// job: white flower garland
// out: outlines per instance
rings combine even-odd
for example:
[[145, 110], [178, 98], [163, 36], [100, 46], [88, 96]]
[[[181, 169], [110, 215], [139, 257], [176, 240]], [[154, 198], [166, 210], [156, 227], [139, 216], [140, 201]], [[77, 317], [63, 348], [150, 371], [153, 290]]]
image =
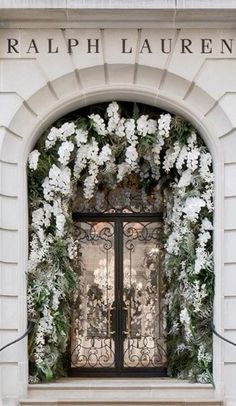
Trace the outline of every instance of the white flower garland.
[[[58, 326], [58, 313], [62, 311], [68, 285], [63, 269], [73, 272], [70, 261], [76, 258], [76, 243], [71, 234], [70, 205], [77, 182], [86, 171], [83, 183], [84, 199], [91, 199], [94, 195], [100, 172], [115, 174], [117, 184], [133, 172], [139, 173], [139, 144], [149, 137], [152, 143], [145, 157], [150, 164], [153, 177], [158, 181], [161, 170], [167, 174], [174, 173], [170, 187], [171, 193], [167, 193], [165, 227], [166, 239], [166, 252], [165, 263], [167, 283], [166, 303], [168, 313], [174, 317], [167, 333], [175, 337], [182, 329], [182, 342], [177, 341], [174, 351], [178, 356], [194, 347], [193, 341], [196, 336], [194, 321], [195, 314], [203, 313], [202, 317], [210, 316], [212, 309], [207, 301], [207, 283], [198, 278], [202, 270], [208, 269], [212, 274], [213, 265], [212, 261], [211, 234], [213, 227], [211, 221], [213, 206], [213, 188], [212, 159], [205, 146], [199, 143], [196, 133], [192, 132], [184, 145], [177, 139], [173, 144], [169, 138], [171, 130], [171, 114], [162, 114], [158, 120], [149, 119], [147, 115], [142, 115], [137, 119], [120, 117], [119, 105], [113, 101], [106, 110], [107, 122], [99, 114], [92, 114], [88, 117], [92, 129], [105, 143], [101, 146], [95, 137], [90, 135], [89, 130], [79, 123], [69, 122], [65, 123], [59, 128], [52, 127], [45, 140], [45, 155], [53, 151], [53, 158], [48, 171], [41, 185], [41, 194], [34, 202], [32, 212], [29, 269], [28, 309], [30, 315], [40, 317], [35, 332], [35, 342], [33, 350], [33, 357], [35, 365], [35, 375], [44, 376], [49, 379], [54, 375], [53, 368], [60, 356], [61, 347], [66, 347], [66, 336], [63, 345], [60, 334], [68, 334], [63, 329], [66, 315], [62, 316], [60, 330]], [[202, 342], [195, 356], [199, 363], [198, 376], [190, 369], [179, 377], [193, 378], [205, 383], [211, 359], [209, 345]], [[29, 168], [32, 178], [36, 172], [43, 156], [43, 151], [33, 150], [29, 156]], [[113, 147], [114, 142], [125, 142], [124, 160], [116, 165]], [[55, 245], [61, 243], [65, 250], [63, 266], [53, 259]], [[192, 229], [197, 226], [198, 230], [195, 240]], [[175, 311], [176, 299], [178, 302], [179, 314]], [[106, 141], [106, 137], [112, 137], [113, 144]], [[192, 255], [192, 264], [188, 263], [188, 255]], [[172, 286], [173, 277], [179, 286]], [[164, 150], [163, 163], [160, 157]], [[190, 253], [186, 254], [186, 246]]]

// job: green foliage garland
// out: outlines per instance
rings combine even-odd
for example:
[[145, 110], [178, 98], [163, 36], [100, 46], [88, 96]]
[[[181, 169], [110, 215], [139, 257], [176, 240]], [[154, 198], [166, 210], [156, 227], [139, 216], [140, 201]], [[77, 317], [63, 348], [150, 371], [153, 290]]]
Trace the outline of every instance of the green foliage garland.
[[112, 103], [108, 105], [93, 106], [89, 115], [86, 109], [68, 121], [59, 123], [44, 134], [29, 157], [30, 249], [28, 279], [28, 307], [29, 317], [34, 317], [36, 322], [29, 340], [31, 382], [53, 379], [66, 373], [68, 354], [68, 343], [70, 331], [70, 312], [76, 281], [73, 265], [76, 255], [76, 246], [73, 235], [73, 223], [71, 219], [71, 209], [75, 195], [82, 187], [85, 201], [89, 203], [95, 197], [98, 190], [105, 187], [113, 188], [134, 182], [141, 191], [161, 189], [165, 202], [164, 210], [165, 220], [165, 288], [167, 345], [168, 353], [167, 359], [169, 375], [201, 382], [211, 382], [212, 338], [208, 328], [209, 322], [212, 318], [214, 283], [212, 244], [213, 180], [211, 154], [191, 125], [180, 117], [168, 115], [149, 106]]

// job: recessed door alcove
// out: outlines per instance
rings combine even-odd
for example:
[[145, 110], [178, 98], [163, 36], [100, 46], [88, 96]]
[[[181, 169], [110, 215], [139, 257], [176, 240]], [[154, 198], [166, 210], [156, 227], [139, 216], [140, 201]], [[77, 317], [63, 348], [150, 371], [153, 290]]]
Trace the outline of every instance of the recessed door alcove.
[[[57, 330], [56, 335], [59, 345], [69, 344], [68, 351], [61, 352], [54, 339], [55, 356], [60, 364], [69, 365], [69, 375], [78, 376], [165, 376], [168, 370], [172, 376], [190, 377], [186, 363], [190, 361], [192, 379], [201, 380], [201, 365], [194, 365], [199, 350], [194, 341], [200, 331], [207, 359], [210, 369], [212, 340], [206, 324], [212, 316], [213, 290], [213, 279], [211, 253], [212, 245], [209, 231], [203, 235], [210, 241], [204, 259], [207, 265], [200, 264], [196, 254], [200, 235], [211, 228], [212, 197], [211, 186], [207, 187], [205, 201], [201, 197], [203, 183], [212, 184], [211, 157], [207, 148], [192, 126], [181, 117], [171, 117], [169, 113], [150, 106], [125, 102], [120, 104], [125, 116], [136, 118], [119, 119], [124, 125], [122, 140], [115, 141], [115, 129], [99, 135], [95, 120], [101, 120], [99, 113], [104, 114], [112, 106], [117, 112], [119, 107], [116, 103], [95, 105], [71, 113], [63, 118], [37, 144], [41, 154], [39, 170], [34, 168], [39, 177], [45, 174], [43, 156], [47, 161], [47, 167], [56, 169], [57, 174], [42, 178], [39, 190], [45, 187], [47, 209], [35, 200], [30, 188], [38, 182], [31, 170], [29, 188], [31, 212], [33, 216], [32, 226], [36, 233], [33, 238], [37, 237], [37, 224], [33, 222], [38, 210], [51, 210], [56, 222], [48, 233], [57, 230], [57, 216], [54, 212], [54, 203], [50, 190], [67, 168], [71, 174], [80, 163], [75, 155], [63, 165], [61, 142], [73, 152], [72, 143], [76, 141], [79, 150], [81, 146], [80, 137], [85, 137], [84, 128], [89, 141], [91, 135], [92, 149], [107, 148], [115, 154], [103, 162], [109, 162], [94, 183], [94, 194], [89, 199], [82, 196], [87, 179], [83, 177], [86, 172], [86, 163], [82, 170], [82, 178], [73, 183], [73, 194], [68, 207], [74, 222], [73, 234], [77, 245], [77, 256], [72, 262], [77, 280], [76, 289], [68, 297], [68, 292], [62, 294], [66, 299], [66, 305], [71, 304], [66, 332]], [[133, 135], [139, 154], [136, 158], [138, 163], [123, 176], [122, 181], [114, 181], [117, 175], [116, 165], [121, 166], [124, 158], [130, 160], [123, 147], [132, 147], [126, 141], [126, 129], [134, 125]], [[35, 311], [44, 321], [45, 313], [34, 301], [32, 292], [37, 295], [37, 284], [31, 276], [30, 288], [31, 302], [36, 304]], [[180, 240], [185, 244], [194, 243], [192, 247], [181, 248], [181, 254], [171, 254], [171, 246]], [[41, 365], [37, 363], [38, 351], [36, 346], [31, 354], [31, 361], [40, 372]], [[182, 211], [179, 229], [175, 233], [180, 233], [180, 238], [171, 231], [176, 226], [177, 210]], [[43, 345], [49, 350], [52, 342], [50, 335], [45, 330]], [[49, 302], [46, 306], [46, 312], [51, 312], [50, 303], [54, 303], [54, 286], [51, 293], [47, 292]], [[95, 122], [87, 127], [74, 127], [85, 123], [86, 117]], [[188, 294], [195, 289], [199, 290], [199, 299], [196, 291], [192, 302]], [[206, 206], [206, 211], [201, 214], [199, 224], [195, 224], [201, 209]], [[62, 309], [57, 298], [56, 318]], [[34, 241], [31, 237], [31, 253], [34, 259]], [[56, 239], [64, 237], [66, 242], [68, 237], [56, 232]], [[181, 237], [181, 220], [186, 225]], [[152, 130], [142, 130], [147, 123], [151, 126]], [[53, 362], [50, 373], [57, 373]], [[89, 155], [85, 155], [81, 162], [90, 160]], [[201, 327], [196, 331], [197, 323], [201, 320]], [[169, 267], [164, 273], [163, 268], [167, 262]], [[171, 206], [175, 213], [169, 218]], [[51, 145], [56, 148], [50, 156]], [[158, 160], [153, 160], [158, 149]], [[65, 135], [71, 125], [74, 129]], [[190, 313], [193, 325], [190, 330]], [[208, 380], [208, 375], [203, 373], [204, 379]], [[50, 180], [50, 176], [56, 176], [54, 180]], [[91, 166], [88, 175], [92, 176]], [[182, 206], [178, 203], [183, 197]], [[50, 315], [53, 324], [53, 311]], [[173, 193], [179, 193], [178, 199]]]

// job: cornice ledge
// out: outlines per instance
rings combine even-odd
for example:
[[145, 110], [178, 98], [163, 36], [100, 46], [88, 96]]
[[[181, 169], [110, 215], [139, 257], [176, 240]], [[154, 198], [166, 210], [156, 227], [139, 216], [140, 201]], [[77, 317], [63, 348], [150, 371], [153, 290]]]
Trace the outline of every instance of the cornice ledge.
[[203, 9], [209, 9], [211, 10], [216, 9], [220, 10], [231, 9], [236, 9], [236, 0], [159, 0], [130, 0], [128, 3], [127, 0], [0, 0], [0, 9], [53, 9], [63, 9], [67, 10], [72, 9], [121, 9], [166, 9], [179, 10], [190, 9], [194, 10]]

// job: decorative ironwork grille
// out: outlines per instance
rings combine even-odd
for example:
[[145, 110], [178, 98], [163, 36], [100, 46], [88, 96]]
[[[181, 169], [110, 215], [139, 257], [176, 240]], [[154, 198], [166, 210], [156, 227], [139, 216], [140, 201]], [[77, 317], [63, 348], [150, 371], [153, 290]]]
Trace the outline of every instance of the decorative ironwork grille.
[[123, 347], [124, 352], [123, 357], [124, 367], [157, 367], [163, 365], [165, 358], [165, 353], [164, 330], [162, 312], [163, 305], [162, 301], [161, 260], [161, 249], [160, 245], [161, 227], [161, 223], [154, 222], [123, 222], [123, 276], [124, 280], [123, 287], [123, 295], [124, 309], [127, 313], [125, 336]]
[[162, 257], [163, 253], [162, 240], [162, 215], [155, 212], [155, 204], [147, 209], [146, 213], [134, 212], [133, 208], [144, 211], [143, 206], [130, 200], [129, 205], [125, 205], [124, 197], [117, 190], [107, 193], [106, 198], [113, 196], [104, 207], [104, 211], [99, 213], [77, 204], [82, 211], [74, 214], [78, 252], [76, 268], [78, 280], [78, 287], [74, 300], [71, 340], [71, 375], [95, 375], [99, 370], [99, 375], [110, 376], [131, 376], [138, 375], [165, 376], [166, 369], [165, 319], [164, 315], [162, 269]]
[[74, 312], [74, 316], [72, 334], [72, 367], [79, 367], [98, 368], [103, 367], [114, 367], [115, 363], [115, 344], [111, 332], [111, 319], [112, 305], [115, 300], [114, 243], [114, 223], [110, 222], [97, 222], [85, 221], [77, 224], [77, 234], [79, 261], [78, 278], [78, 295]]

